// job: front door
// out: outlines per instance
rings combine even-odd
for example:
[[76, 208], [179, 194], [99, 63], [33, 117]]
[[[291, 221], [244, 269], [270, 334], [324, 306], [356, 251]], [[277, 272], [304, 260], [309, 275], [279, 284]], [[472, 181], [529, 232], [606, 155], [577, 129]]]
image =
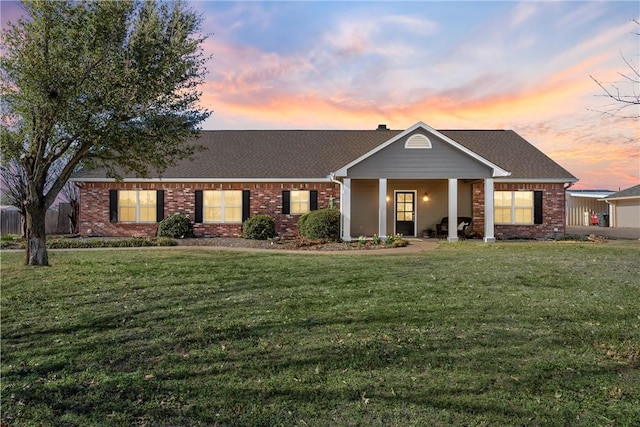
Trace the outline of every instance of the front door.
[[396, 233], [400, 233], [404, 236], [415, 236], [415, 192], [407, 191], [399, 191], [395, 193], [396, 228]]

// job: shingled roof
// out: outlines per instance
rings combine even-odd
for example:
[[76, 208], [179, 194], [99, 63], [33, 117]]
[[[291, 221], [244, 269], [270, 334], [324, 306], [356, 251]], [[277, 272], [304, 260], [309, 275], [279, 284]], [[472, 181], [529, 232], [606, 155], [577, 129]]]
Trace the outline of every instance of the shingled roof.
[[636, 186], [631, 187], [615, 193], [611, 194], [610, 195], [605, 198], [609, 200], [617, 199], [632, 198], [636, 198], [640, 197], [640, 185], [636, 185]]
[[[328, 175], [403, 132], [398, 130], [235, 130], [231, 131], [201, 131], [199, 138], [191, 143], [204, 146], [204, 150], [197, 152], [194, 159], [180, 161], [177, 165], [167, 168], [162, 175], [163, 179], [304, 179], [325, 179]], [[511, 172], [510, 179], [543, 179], [576, 181], [576, 178], [513, 131], [507, 130], [442, 130], [441, 133], [496, 165]], [[97, 169], [89, 171], [81, 171], [74, 175], [74, 181], [105, 179], [105, 170]], [[123, 179], [136, 177], [124, 174]]]

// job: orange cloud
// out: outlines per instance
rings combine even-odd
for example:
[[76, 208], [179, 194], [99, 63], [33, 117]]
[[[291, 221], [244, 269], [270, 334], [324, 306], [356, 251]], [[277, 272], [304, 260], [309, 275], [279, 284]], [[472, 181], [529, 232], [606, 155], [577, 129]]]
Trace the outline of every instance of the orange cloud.
[[[361, 79], [341, 75], [335, 68], [325, 74], [320, 66], [325, 59], [337, 68], [336, 59], [327, 56], [327, 52], [315, 51], [302, 55], [285, 55], [262, 52], [253, 48], [216, 43], [210, 47], [216, 54], [210, 66], [214, 77], [203, 89], [202, 103], [215, 112], [204, 128], [276, 128], [373, 129], [379, 123], [385, 123], [395, 129], [403, 129], [421, 120], [437, 128], [509, 128], [514, 129], [580, 179], [577, 188], [628, 187], [640, 183], [639, 150], [640, 133], [637, 122], [602, 116], [594, 112], [601, 101], [598, 86], [588, 77], [596, 70], [603, 79], [615, 74], [616, 69], [603, 65], [611, 62], [611, 52], [605, 50], [584, 56], [587, 47], [600, 46], [618, 34], [618, 30], [591, 39], [566, 53], [573, 58], [581, 58], [551, 74], [541, 74], [519, 84], [509, 76], [487, 73], [470, 82], [438, 89], [431, 88], [412, 93], [405, 82], [401, 80], [386, 93], [376, 86], [374, 76], [363, 75]], [[358, 37], [343, 42], [341, 46], [357, 48]], [[353, 78], [354, 88], [345, 87], [346, 78]], [[410, 79], [414, 70], [396, 74]], [[557, 68], [562, 58], [553, 58]]]

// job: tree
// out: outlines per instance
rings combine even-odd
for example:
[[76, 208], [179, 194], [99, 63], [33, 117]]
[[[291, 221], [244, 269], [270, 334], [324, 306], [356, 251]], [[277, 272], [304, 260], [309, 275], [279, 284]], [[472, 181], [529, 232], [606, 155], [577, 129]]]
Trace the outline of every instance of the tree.
[[17, 207], [20, 214], [21, 220], [21, 233], [23, 237], [26, 236], [26, 209], [25, 202], [27, 195], [27, 177], [25, 171], [17, 161], [8, 161], [6, 165], [0, 165], [0, 182], [2, 187], [3, 199], [3, 203]]
[[66, 185], [61, 189], [60, 193], [63, 197], [70, 205], [71, 211], [67, 216], [69, 220], [71, 234], [79, 234], [79, 211], [80, 207], [79, 202], [79, 198], [80, 194], [79, 187], [74, 184], [73, 182], [67, 181]]
[[[109, 176], [116, 178], [129, 171], [144, 177], [153, 169], [160, 173], [168, 166], [194, 153], [195, 147], [185, 141], [197, 134], [199, 124], [211, 113], [198, 105], [200, 94], [198, 88], [206, 73], [204, 66], [207, 59], [202, 50], [203, 36], [199, 35], [200, 18], [181, 2], [127, 1], [70, 1], [32, 0], [23, 2], [25, 16], [1, 32], [2, 57], [0, 61], [3, 164], [16, 161], [23, 169], [27, 180], [24, 204], [27, 232], [26, 263], [32, 265], [48, 265], [46, 246], [45, 214], [76, 168], [104, 168]], [[62, 165], [54, 181], [47, 186], [50, 169], [57, 163]]]
[[[25, 170], [20, 163], [13, 160], [9, 160], [6, 165], [0, 165], [0, 185], [3, 190], [2, 195], [2, 203], [17, 207], [19, 211], [21, 219], [21, 233], [24, 238], [27, 232], [26, 227], [26, 206], [25, 202], [27, 198], [28, 186], [28, 181]], [[79, 189], [72, 181], [67, 181], [60, 191], [61, 198], [70, 204], [71, 212], [67, 215], [70, 222], [70, 229], [72, 234], [78, 234], [79, 206]], [[56, 180], [64, 166], [64, 162], [58, 161], [50, 169], [45, 184], [45, 191], [48, 191]]]
[[[600, 81], [590, 74], [590, 77], [601, 89], [604, 93], [598, 96], [606, 97], [613, 101], [613, 104], [609, 105], [607, 110], [602, 112], [606, 114], [623, 118], [636, 119], [640, 118], [640, 109], [627, 114], [627, 109], [636, 106], [640, 106], [640, 68], [621, 53], [622, 60], [626, 66], [626, 72], [617, 72], [623, 81], [615, 83], [607, 83]], [[634, 20], [635, 23], [640, 26], [640, 20]], [[633, 34], [640, 37], [640, 32], [634, 33]], [[628, 84], [629, 90], [623, 87]]]

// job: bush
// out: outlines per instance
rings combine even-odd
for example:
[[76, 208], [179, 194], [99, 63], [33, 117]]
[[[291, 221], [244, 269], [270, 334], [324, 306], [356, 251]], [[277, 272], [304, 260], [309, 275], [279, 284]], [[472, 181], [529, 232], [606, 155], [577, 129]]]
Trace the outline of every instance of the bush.
[[179, 238], [189, 238], [194, 237], [193, 229], [193, 225], [187, 215], [179, 214], [174, 214], [161, 221], [158, 227], [157, 235], [158, 237]]
[[242, 236], [247, 239], [262, 240], [273, 238], [277, 236], [275, 221], [271, 216], [264, 214], [259, 214], [245, 220], [243, 224], [243, 232]]
[[162, 246], [176, 246], [176, 241], [171, 238], [161, 237], [151, 239], [135, 237], [133, 238], [112, 239], [106, 238], [80, 238], [76, 239], [62, 238], [47, 240], [47, 247], [50, 249], [72, 249], [97, 248], [139, 247]]
[[300, 235], [305, 238], [315, 240], [331, 240], [336, 241], [340, 239], [340, 212], [335, 209], [323, 209], [312, 211], [300, 217], [298, 223]]

